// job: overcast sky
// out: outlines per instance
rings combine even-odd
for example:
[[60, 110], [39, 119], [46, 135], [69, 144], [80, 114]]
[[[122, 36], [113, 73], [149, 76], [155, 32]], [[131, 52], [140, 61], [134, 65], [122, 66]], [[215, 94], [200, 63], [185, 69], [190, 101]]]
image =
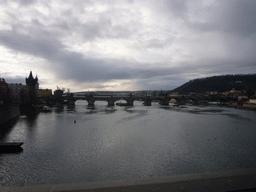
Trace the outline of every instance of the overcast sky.
[[25, 84], [25, 79], [31, 70], [34, 76], [38, 76], [40, 88], [49, 88], [55, 90], [57, 85], [61, 88], [70, 88], [71, 92], [80, 91], [110, 90], [114, 91], [127, 90], [171, 90], [192, 79], [216, 75], [235, 74], [251, 74], [256, 72], [256, 0], [250, 0], [103, 0], [20, 0], [0, 0], [0, 77], [5, 78], [7, 83], [20, 83]]

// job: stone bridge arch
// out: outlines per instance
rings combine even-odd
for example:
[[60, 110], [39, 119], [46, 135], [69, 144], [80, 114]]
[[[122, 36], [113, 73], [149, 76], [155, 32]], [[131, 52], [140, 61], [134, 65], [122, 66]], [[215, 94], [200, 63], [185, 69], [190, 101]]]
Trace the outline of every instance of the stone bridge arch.
[[70, 99], [68, 102], [75, 104], [76, 101], [79, 100], [84, 100], [88, 102], [88, 107], [94, 107], [95, 101], [106, 101], [108, 104], [108, 106], [114, 106], [117, 101], [121, 100], [125, 100], [126, 102], [125, 106], [126, 105], [128, 106], [132, 106], [134, 105], [134, 101], [143, 101], [144, 106], [151, 106], [152, 102], [158, 100], [160, 105], [169, 105], [169, 100], [170, 102], [171, 97], [165, 96], [156, 97], [148, 96], [137, 97], [132, 95], [132, 94], [125, 96], [115, 96], [111, 95], [107, 96], [103, 96], [90, 94], [91, 95], [78, 96], [74, 96], [71, 101]]
[[84, 99], [75, 99], [77, 100], [73, 101], [74, 105], [88, 105], [88, 102]]

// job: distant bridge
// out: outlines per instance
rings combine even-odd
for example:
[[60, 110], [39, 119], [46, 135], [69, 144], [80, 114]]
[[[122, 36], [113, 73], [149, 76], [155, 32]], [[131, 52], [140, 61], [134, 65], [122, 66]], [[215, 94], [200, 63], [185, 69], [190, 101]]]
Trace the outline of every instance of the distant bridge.
[[96, 101], [104, 101], [108, 102], [108, 106], [114, 106], [116, 101], [123, 100], [127, 101], [126, 102], [125, 106], [132, 106], [134, 105], [134, 101], [143, 101], [144, 106], [151, 106], [152, 101], [158, 101], [160, 105], [166, 106], [169, 105], [170, 100], [173, 99], [179, 104], [184, 104], [190, 102], [194, 104], [202, 103], [206, 103], [210, 100], [211, 101], [225, 101], [224, 98], [220, 97], [214, 98], [210, 98], [206, 96], [200, 96], [202, 97], [187, 95], [181, 95], [171, 96], [167, 95], [161, 96], [135, 96], [131, 94], [129, 95], [121, 95], [117, 96], [109, 95], [100, 95], [90, 94], [87, 94], [83, 95], [66, 96], [64, 100], [67, 100], [68, 104], [74, 104], [78, 100], [85, 100], [88, 102], [88, 106], [90, 107], [94, 107], [95, 100]]
[[170, 98], [160, 97], [141, 96], [141, 97], [131, 95], [127, 96], [116, 96], [108, 95], [104, 96], [100, 95], [87, 95], [83, 96], [79, 96], [67, 97], [66, 100], [67, 100], [69, 104], [73, 104], [78, 100], [85, 100], [88, 102], [88, 106], [93, 107], [96, 100], [97, 101], [106, 101], [108, 102], [108, 106], [114, 106], [116, 101], [123, 100], [125, 100], [127, 106], [132, 106], [134, 105], [134, 101], [143, 101], [144, 105], [147, 106], [151, 106], [152, 101], [154, 100], [158, 100], [161, 104], [165, 105], [169, 105], [169, 102]]

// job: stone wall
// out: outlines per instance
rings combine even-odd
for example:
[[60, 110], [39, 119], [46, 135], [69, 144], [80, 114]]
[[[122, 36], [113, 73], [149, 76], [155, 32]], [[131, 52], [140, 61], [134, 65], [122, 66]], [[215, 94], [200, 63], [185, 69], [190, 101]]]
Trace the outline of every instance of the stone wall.
[[20, 115], [20, 111], [18, 106], [4, 106], [6, 107], [1, 107], [0, 110], [0, 125], [5, 123], [10, 120]]

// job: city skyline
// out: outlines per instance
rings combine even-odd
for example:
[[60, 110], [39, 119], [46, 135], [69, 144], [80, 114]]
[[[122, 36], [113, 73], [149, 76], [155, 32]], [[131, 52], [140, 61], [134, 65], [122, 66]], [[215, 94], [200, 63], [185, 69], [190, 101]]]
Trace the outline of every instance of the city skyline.
[[77, 1], [73, 2], [63, 1], [14, 1], [2, 0], [0, 11], [0, 48], [1, 52], [0, 59], [1, 72], [0, 77], [5, 78], [7, 83], [20, 83], [25, 84], [25, 79], [31, 70], [34, 76], [38, 76], [40, 87], [55, 90], [57, 86], [71, 89], [71, 92], [84, 91], [102, 91], [171, 90], [192, 79], [217, 75], [234, 74], [249, 74], [256, 73], [256, 20], [256, 2], [252, 0], [238, 1], [198, 1], [152, 1], [134, 1], [130, 0], [122, 1]]

